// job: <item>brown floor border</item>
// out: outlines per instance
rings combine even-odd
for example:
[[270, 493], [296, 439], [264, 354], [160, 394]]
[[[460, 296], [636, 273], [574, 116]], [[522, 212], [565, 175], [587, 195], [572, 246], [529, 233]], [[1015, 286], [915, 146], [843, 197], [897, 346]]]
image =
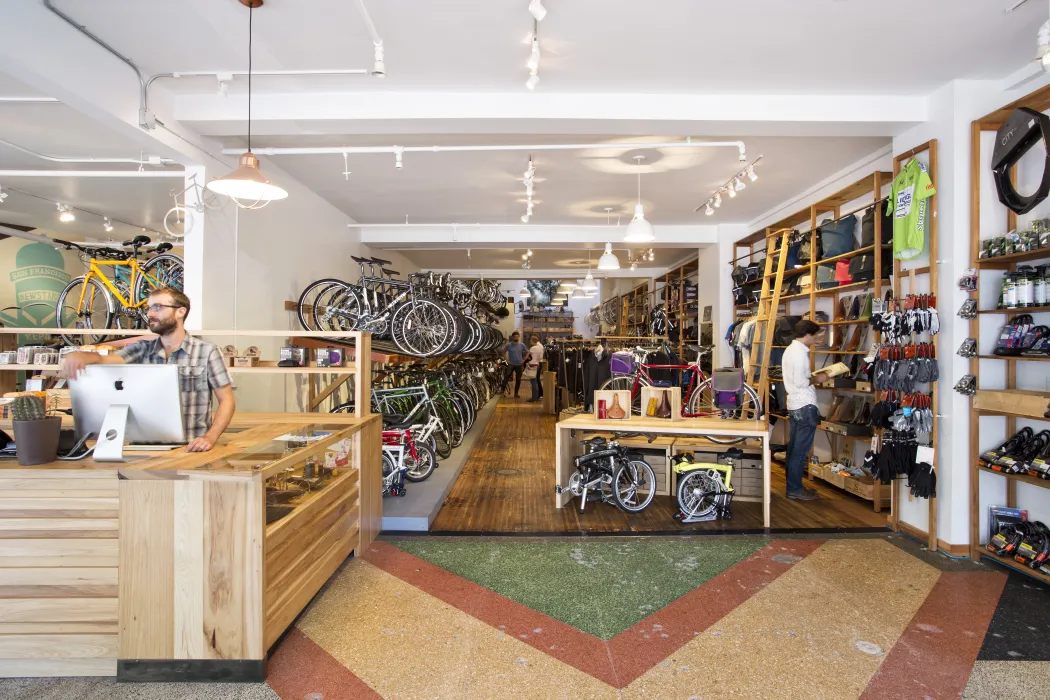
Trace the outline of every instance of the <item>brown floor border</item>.
[[286, 634], [273, 653], [269, 661], [267, 684], [284, 700], [303, 700], [311, 693], [319, 693], [327, 700], [382, 700], [382, 696], [299, 630], [294, 627]]

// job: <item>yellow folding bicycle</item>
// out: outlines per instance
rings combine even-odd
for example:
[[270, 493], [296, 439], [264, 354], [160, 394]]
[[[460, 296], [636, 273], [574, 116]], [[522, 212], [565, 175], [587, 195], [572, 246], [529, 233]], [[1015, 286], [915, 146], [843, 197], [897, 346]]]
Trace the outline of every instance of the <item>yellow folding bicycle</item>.
[[[56, 243], [79, 251], [87, 267], [86, 273], [71, 280], [60, 293], [56, 305], [56, 319], [60, 328], [80, 329], [141, 328], [146, 326], [145, 304], [153, 290], [170, 286], [181, 290], [183, 286], [184, 264], [180, 257], [169, 252], [173, 246], [169, 243], [162, 243], [153, 248], [142, 249], [152, 241], [149, 237], [141, 235], [121, 244], [124, 250], [103, 246], [84, 247], [77, 244], [56, 239]], [[71, 345], [94, 344], [102, 342], [106, 337], [106, 333], [79, 335], [62, 335], [64, 342]], [[140, 265], [139, 256], [149, 256]], [[106, 275], [105, 269], [112, 270], [111, 275]]]

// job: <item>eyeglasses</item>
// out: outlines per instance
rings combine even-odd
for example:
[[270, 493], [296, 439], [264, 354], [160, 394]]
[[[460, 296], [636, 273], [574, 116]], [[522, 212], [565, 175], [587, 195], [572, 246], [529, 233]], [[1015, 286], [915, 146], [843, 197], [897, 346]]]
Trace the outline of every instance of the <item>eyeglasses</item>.
[[159, 312], [162, 308], [183, 308], [179, 305], [170, 305], [166, 304], [154, 303], [146, 307], [147, 311], [155, 312]]

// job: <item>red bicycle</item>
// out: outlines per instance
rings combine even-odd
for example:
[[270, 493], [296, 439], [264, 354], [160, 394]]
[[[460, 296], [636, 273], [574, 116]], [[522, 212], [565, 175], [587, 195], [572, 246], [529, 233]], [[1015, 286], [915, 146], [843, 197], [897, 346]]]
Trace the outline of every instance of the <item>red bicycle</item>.
[[413, 438], [412, 431], [408, 425], [391, 425], [382, 431], [382, 440], [384, 460], [389, 459], [392, 471], [404, 471], [404, 476], [408, 481], [417, 482], [423, 481], [431, 475], [437, 463], [435, 452], [430, 446]]
[[[648, 352], [643, 348], [637, 347], [629, 351], [632, 356], [631, 371], [626, 373], [616, 373], [599, 388], [603, 390], [630, 390], [632, 411], [636, 415], [641, 415], [641, 391], [644, 386], [659, 387], [682, 386], [682, 417], [699, 417], [714, 416], [755, 420], [763, 415], [762, 404], [755, 389], [747, 384], [743, 386], [743, 399], [739, 408], [728, 410], [715, 407], [711, 379], [700, 367], [701, 358], [711, 353], [712, 346], [691, 346], [699, 352], [696, 361], [688, 364], [653, 364], [645, 362]], [[671, 380], [657, 380], [649, 373], [654, 370], [670, 371], [678, 374]], [[738, 440], [726, 440], [733, 443]]]

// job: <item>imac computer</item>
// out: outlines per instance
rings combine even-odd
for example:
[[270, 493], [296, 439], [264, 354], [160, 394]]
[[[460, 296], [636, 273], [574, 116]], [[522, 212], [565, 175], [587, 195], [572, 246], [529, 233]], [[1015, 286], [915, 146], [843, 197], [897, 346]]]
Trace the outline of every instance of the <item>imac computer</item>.
[[178, 365], [110, 365], [96, 364], [85, 367], [78, 377], [69, 381], [72, 408], [78, 441], [90, 432], [97, 436], [93, 457], [98, 461], [122, 461], [124, 446], [162, 446], [165, 450], [186, 442], [183, 428]]

